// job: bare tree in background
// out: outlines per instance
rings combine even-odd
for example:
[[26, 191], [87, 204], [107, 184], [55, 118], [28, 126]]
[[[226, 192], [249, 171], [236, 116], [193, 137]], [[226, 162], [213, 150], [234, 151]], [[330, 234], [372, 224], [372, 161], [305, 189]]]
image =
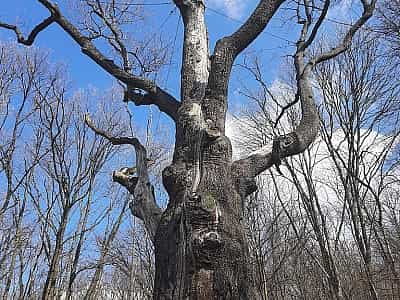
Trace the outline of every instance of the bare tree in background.
[[[10, 295], [17, 297], [24, 297], [24, 287], [22, 281], [22, 273], [26, 265], [25, 257], [30, 253], [29, 244], [32, 228], [29, 223], [25, 222], [25, 212], [29, 209], [27, 192], [27, 188], [32, 181], [32, 174], [44, 154], [39, 151], [43, 141], [39, 138], [36, 144], [31, 145], [30, 141], [20, 138], [32, 129], [31, 124], [34, 115], [37, 111], [34, 94], [36, 89], [43, 91], [45, 87], [44, 83], [35, 86], [34, 80], [43, 81], [47, 78], [47, 70], [45, 62], [46, 55], [38, 51], [19, 51], [15, 45], [0, 43], [0, 50], [0, 154], [0, 179], [1, 183], [0, 194], [0, 266], [1, 298], [6, 299]], [[18, 282], [19, 294], [14, 291], [15, 282]], [[24, 153], [23, 148], [32, 150], [28, 153]]]
[[[379, 39], [365, 36], [357, 39], [354, 48], [336, 60], [322, 65], [317, 70], [316, 74], [324, 99], [322, 137], [327, 145], [330, 156], [333, 160], [340, 185], [343, 189], [338, 197], [343, 204], [343, 213], [347, 214], [353, 237], [363, 262], [362, 276], [368, 284], [371, 298], [380, 299], [378, 288], [383, 283], [380, 279], [383, 270], [378, 271], [379, 261], [377, 254], [382, 255], [387, 269], [391, 274], [393, 283], [398, 286], [398, 274], [394, 259], [386, 242], [385, 227], [383, 219], [387, 213], [383, 208], [384, 194], [390, 184], [390, 177], [396, 165], [391, 162], [392, 155], [398, 141], [399, 132], [398, 121], [400, 116], [398, 102], [400, 89], [397, 81], [393, 80], [395, 73], [390, 66], [392, 61], [381, 54], [382, 49], [378, 47]], [[334, 141], [333, 132], [343, 132], [343, 137], [337, 137]], [[391, 291], [393, 298], [398, 294], [398, 287]], [[339, 228], [344, 225], [342, 220]]]
[[[282, 4], [290, 1], [274, 0], [260, 0], [249, 18], [231, 35], [219, 39], [211, 56], [209, 51], [207, 28], [204, 18], [205, 4], [203, 0], [189, 1], [173, 0], [180, 12], [184, 26], [180, 101], [161, 88], [142, 65], [139, 54], [129, 47], [130, 37], [122, 31], [132, 17], [132, 6], [127, 3], [96, 1], [82, 1], [90, 11], [90, 28], [100, 28], [96, 30], [79, 29], [82, 24], [73, 24], [53, 2], [48, 0], [37, 0], [51, 15], [38, 24], [27, 37], [23, 36], [18, 27], [10, 24], [0, 23], [1, 27], [14, 31], [19, 42], [26, 45], [32, 45], [37, 35], [52, 24], [57, 24], [79, 45], [83, 53], [123, 84], [125, 88], [125, 101], [131, 101], [137, 105], [155, 105], [174, 121], [176, 129], [175, 147], [172, 164], [163, 170], [163, 182], [169, 197], [168, 207], [163, 211], [157, 204], [147, 168], [148, 162], [146, 149], [137, 138], [128, 136], [117, 136], [94, 122], [87, 115], [86, 122], [95, 132], [115, 145], [129, 145], [135, 148], [136, 156], [135, 173], [128, 167], [115, 172], [113, 179], [127, 188], [134, 198], [131, 208], [134, 215], [142, 220], [154, 243], [156, 270], [153, 299], [260, 299], [249, 257], [242, 202], [256, 189], [255, 177], [274, 165], [279, 165], [282, 159], [304, 152], [317, 136], [319, 124], [310, 78], [312, 69], [318, 64], [339, 55], [348, 48], [354, 35], [371, 17], [375, 7], [375, 0], [360, 0], [361, 14], [336, 45], [313, 56], [308, 52], [331, 6], [330, 0], [320, 2], [306, 1], [297, 4], [297, 21], [300, 25], [300, 36], [293, 56], [297, 83], [295, 100], [301, 103], [302, 112], [299, 122], [292, 132], [273, 138], [273, 147], [263, 148], [238, 161], [232, 161], [231, 141], [225, 136], [225, 123], [228, 104], [228, 85], [233, 63], [239, 54], [251, 44], [263, 31]], [[107, 57], [96, 42], [99, 37], [108, 43], [116, 56]], [[54, 287], [54, 278], [46, 280], [46, 294]], [[63, 183], [60, 178], [56, 184], [63, 194]]]
[[387, 42], [389, 50], [388, 49], [388, 54], [395, 57], [395, 58], [399, 59], [400, 55], [400, 0], [388, 1], [385, 0], [380, 3], [377, 16], [379, 21], [377, 26], [377, 30], [384, 36]]
[[[33, 99], [33, 92], [35, 88], [33, 80], [45, 77], [46, 68], [44, 63], [45, 55], [36, 51], [29, 55], [27, 50], [18, 52], [15, 45], [2, 43], [0, 46], [0, 59], [1, 63], [0, 68], [0, 133], [1, 137], [0, 152], [0, 174], [5, 181], [6, 190], [2, 191], [3, 195], [0, 204], [0, 220], [3, 220], [3, 214], [15, 204], [12, 199], [16, 192], [31, 169], [38, 161], [39, 157], [34, 157], [31, 163], [26, 159], [24, 164], [17, 165], [18, 159], [17, 146], [22, 142], [20, 138], [24, 130], [24, 126], [31, 121], [32, 115], [36, 109]], [[24, 170], [18, 174], [15, 173], [16, 169]], [[42, 89], [45, 87], [41, 86], [37, 89]]]
[[[124, 283], [128, 286], [141, 280], [130, 293], [136, 295], [148, 295], [153, 283], [154, 261], [147, 258], [153, 254], [147, 234], [137, 237], [136, 230], [144, 232], [136, 221], [129, 231], [120, 232], [121, 224], [126, 223], [130, 198], [122, 195], [124, 191], [101, 176], [106, 171], [105, 164], [116, 153], [108, 142], [95, 135], [83, 122], [91, 97], [97, 98], [96, 115], [104, 128], [116, 133], [125, 132], [129, 125], [120, 121], [121, 111], [115, 110], [112, 98], [120, 100], [120, 90], [117, 86], [97, 96], [95, 91], [77, 91], [71, 96], [64, 68], [48, 64], [48, 55], [37, 49], [25, 49], [11, 43], [1, 45], [1, 90], [2, 108], [1, 112], [2, 160], [1, 180], [2, 184], [2, 210], [0, 226], [0, 294], [2, 299], [77, 298], [99, 299], [109, 297], [106, 291], [111, 288], [117, 290], [117, 285], [103, 272], [106, 267], [116, 273], [121, 269], [116, 262], [120, 259], [112, 250], [117, 235], [133, 238], [130, 256], [125, 259], [132, 259], [129, 280]], [[151, 128], [147, 129], [146, 138], [154, 164], [159, 165], [165, 158], [165, 148], [151, 140]], [[148, 252], [146, 259], [137, 259], [144, 251]]]
[[[263, 243], [259, 242], [259, 249], [267, 250], [278, 223], [287, 235], [285, 239], [279, 239], [274, 243], [282, 246], [274, 249], [281, 256], [285, 256], [288, 252], [283, 250], [293, 245], [291, 239], [298, 241], [299, 245], [290, 252], [285, 262], [286, 267], [276, 273], [283, 279], [277, 284], [270, 278], [270, 291], [272, 299], [287, 299], [293, 294], [300, 298], [311, 299], [321, 298], [338, 299], [393, 299], [398, 297], [398, 248], [392, 244], [398, 237], [396, 231], [398, 203], [394, 198], [398, 190], [398, 168], [397, 153], [399, 137], [399, 85], [392, 67], [391, 58], [381, 54], [386, 50], [380, 47], [380, 37], [365, 33], [358, 35], [352, 46], [347, 52], [328, 62], [323, 63], [316, 68], [315, 79], [321, 99], [319, 109], [321, 117], [322, 137], [313, 143], [312, 147], [299, 156], [286, 159], [281, 171], [262, 178], [263, 183], [256, 207], [248, 206], [253, 211], [264, 211], [264, 205], [273, 205], [269, 212], [277, 211], [281, 221], [270, 223], [261, 230], [253, 229], [254, 235], [263, 237]], [[241, 92], [255, 103], [255, 110], [245, 110], [238, 119], [244, 139], [239, 142], [246, 152], [262, 145], [278, 131], [274, 127], [282, 106], [286, 106], [287, 94], [293, 94], [294, 88], [282, 82], [274, 85], [287, 89], [286, 93], [267, 86], [262, 77], [262, 68], [257, 59], [243, 66], [261, 86], [257, 91], [245, 90]], [[298, 113], [298, 109], [292, 108], [288, 116], [280, 120], [289, 130]], [[265, 273], [274, 268], [274, 260], [265, 255], [264, 262]], [[250, 226], [256, 227], [260, 220], [250, 215]], [[298, 207], [291, 205], [293, 197], [298, 198]], [[265, 212], [262, 220], [271, 220]], [[286, 186], [288, 182], [294, 184], [295, 189]], [[275, 199], [282, 200], [277, 206]], [[254, 255], [258, 263], [257, 251]]]

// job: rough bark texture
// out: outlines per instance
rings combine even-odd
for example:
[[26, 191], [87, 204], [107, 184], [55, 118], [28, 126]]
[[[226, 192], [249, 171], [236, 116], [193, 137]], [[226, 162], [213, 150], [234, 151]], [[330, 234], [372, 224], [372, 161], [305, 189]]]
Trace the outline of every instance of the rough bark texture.
[[156, 262], [155, 299], [257, 299], [255, 284], [246, 241], [245, 228], [242, 217], [242, 199], [236, 186], [231, 169], [231, 146], [229, 140], [224, 136], [212, 139], [206, 138], [201, 146], [201, 180], [196, 192], [192, 193], [191, 187], [193, 178], [193, 166], [190, 161], [175, 160], [173, 164], [165, 170], [163, 175], [164, 183], [170, 197], [170, 202], [161, 219], [155, 239], [156, 253]]
[[219, 41], [210, 62], [210, 74], [208, 74], [208, 49], [204, 18], [204, 1], [175, 1], [182, 14], [185, 27], [185, 32], [182, 75], [182, 104], [178, 111], [176, 126], [176, 146], [172, 165], [166, 168], [163, 173], [163, 181], [169, 195], [170, 202], [160, 221], [155, 239], [156, 259], [156, 273], [154, 299], [259, 299], [253, 270], [249, 255], [242, 209], [242, 203], [247, 195], [254, 190], [253, 179], [238, 186], [237, 173], [233, 172], [231, 143], [224, 133], [225, 116], [227, 107], [227, 90], [232, 64], [235, 58], [264, 28], [282, 1], [261, 1], [255, 12], [245, 24], [233, 35]]

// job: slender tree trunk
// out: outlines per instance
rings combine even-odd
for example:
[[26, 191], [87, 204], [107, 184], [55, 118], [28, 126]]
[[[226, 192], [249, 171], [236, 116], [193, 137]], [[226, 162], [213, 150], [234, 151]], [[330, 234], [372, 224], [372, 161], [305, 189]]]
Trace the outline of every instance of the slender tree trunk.
[[61, 223], [56, 235], [56, 239], [54, 251], [51, 260], [46, 280], [42, 294], [42, 300], [55, 299], [57, 294], [56, 287], [56, 282], [58, 277], [59, 271], [59, 266], [62, 255], [64, 234], [66, 229], [67, 222], [69, 214], [69, 207], [65, 208], [62, 216]]

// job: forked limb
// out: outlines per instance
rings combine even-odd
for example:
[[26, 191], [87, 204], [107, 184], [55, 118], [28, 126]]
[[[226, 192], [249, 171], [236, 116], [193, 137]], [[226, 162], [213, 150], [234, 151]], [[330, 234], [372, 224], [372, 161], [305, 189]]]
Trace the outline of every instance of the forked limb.
[[[85, 116], [85, 124], [97, 134], [106, 139], [114, 145], [131, 145], [135, 148], [136, 156], [136, 166], [134, 171], [133, 168], [123, 168], [118, 171], [113, 171], [113, 180], [126, 188], [133, 197], [130, 207], [132, 214], [142, 220], [148, 233], [153, 241], [161, 216], [162, 212], [161, 208], [157, 205], [155, 198], [154, 189], [149, 179], [148, 170], [148, 162], [146, 150], [137, 138], [131, 137], [115, 137], [104, 131], [96, 127], [87, 113]], [[137, 176], [133, 176], [135, 172]]]

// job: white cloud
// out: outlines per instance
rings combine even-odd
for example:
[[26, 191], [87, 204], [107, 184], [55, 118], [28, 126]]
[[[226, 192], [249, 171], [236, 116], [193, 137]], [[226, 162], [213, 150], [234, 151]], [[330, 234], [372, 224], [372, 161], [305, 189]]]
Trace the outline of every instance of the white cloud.
[[245, 9], [249, 1], [247, 0], [208, 0], [207, 3], [211, 8], [224, 10], [220, 12], [225, 13], [231, 17], [234, 18], [238, 18], [242, 17]]
[[[310, 162], [313, 167], [311, 176], [315, 186], [315, 190], [322, 212], [328, 217], [327, 224], [333, 228], [338, 228], [344, 203], [344, 186], [339, 177], [337, 168], [326, 143], [320, 135], [305, 156], [305, 160]], [[392, 141], [397, 146], [400, 142], [400, 137], [393, 141], [393, 136], [385, 135], [373, 130], [361, 129], [358, 147], [361, 154], [360, 160], [359, 178], [368, 183], [372, 189], [378, 190], [382, 174], [380, 169], [381, 155], [385, 150], [393, 149]], [[228, 114], [226, 128], [226, 135], [232, 140], [234, 159], [242, 158], [250, 153], [251, 149], [243, 149], [241, 144], [237, 142], [249, 136], [255, 136], [260, 132], [255, 124], [263, 124], [263, 119], [259, 122], [250, 124], [245, 115], [234, 118]], [[292, 180], [292, 176], [284, 165], [280, 168], [284, 175], [275, 178], [281, 194], [282, 200], [287, 203], [296, 198], [298, 193]], [[344, 161], [338, 160], [339, 168], [344, 170], [343, 162], [347, 163], [350, 147], [346, 134], [341, 129], [337, 129], [332, 132], [331, 140], [334, 148], [338, 150]], [[285, 99], [293, 98], [292, 92], [286, 84], [276, 81], [269, 87], [277, 99], [285, 103]], [[301, 161], [300, 156], [294, 156], [290, 161], [298, 177], [299, 183], [306, 192], [308, 190], [305, 178], [301, 171], [305, 161]], [[351, 226], [345, 223], [341, 234], [344, 239], [352, 240]], [[375, 203], [370, 193], [361, 187], [362, 191], [368, 193], [363, 195], [373, 211]], [[269, 107], [272, 119], [276, 119], [276, 115], [281, 111], [271, 103]], [[275, 188], [265, 184], [264, 194], [268, 195]], [[283, 118], [280, 125], [289, 130], [289, 120]], [[266, 171], [261, 177], [271, 184], [270, 174]], [[393, 171], [400, 174], [400, 167]], [[267, 145], [260, 150], [268, 150]], [[382, 201], [386, 201], [384, 196]], [[273, 173], [277, 174], [273, 169]]]
[[353, 14], [352, 10], [355, 6], [356, 5], [354, 0], [344, 0], [337, 2], [328, 12], [328, 18], [333, 18], [333, 19], [342, 21], [349, 20]]
[[[265, 110], [269, 112], [269, 117], [263, 114], [256, 113], [260, 121], [255, 123], [253, 117], [249, 117], [245, 112], [244, 116], [240, 111], [252, 111], [251, 104], [250, 102], [246, 108], [241, 107], [234, 109], [238, 113], [232, 112], [237, 117], [234, 117], [228, 113], [226, 123], [226, 134], [231, 140], [233, 148], [233, 159], [241, 159], [257, 149], [259, 142], [254, 142], [248, 143], [248, 147], [245, 149], [242, 148], [243, 142], [248, 140], [252, 136], [261, 135], [270, 130], [265, 130], [268, 126], [268, 118], [274, 122], [281, 113], [282, 107], [277, 105], [278, 104], [271, 100], [265, 104]], [[269, 88], [271, 92], [278, 101], [286, 104], [292, 101], [295, 97], [294, 91], [287, 84], [280, 80], [274, 80]], [[280, 134], [291, 131], [291, 122], [288, 117], [288, 114], [284, 114], [280, 119], [279, 124], [279, 129], [275, 132]], [[272, 146], [272, 137], [270, 143], [265, 145], [260, 151], [265, 151]], [[265, 124], [265, 128], [260, 128], [258, 124]], [[260, 139], [264, 141], [265, 137]]]

